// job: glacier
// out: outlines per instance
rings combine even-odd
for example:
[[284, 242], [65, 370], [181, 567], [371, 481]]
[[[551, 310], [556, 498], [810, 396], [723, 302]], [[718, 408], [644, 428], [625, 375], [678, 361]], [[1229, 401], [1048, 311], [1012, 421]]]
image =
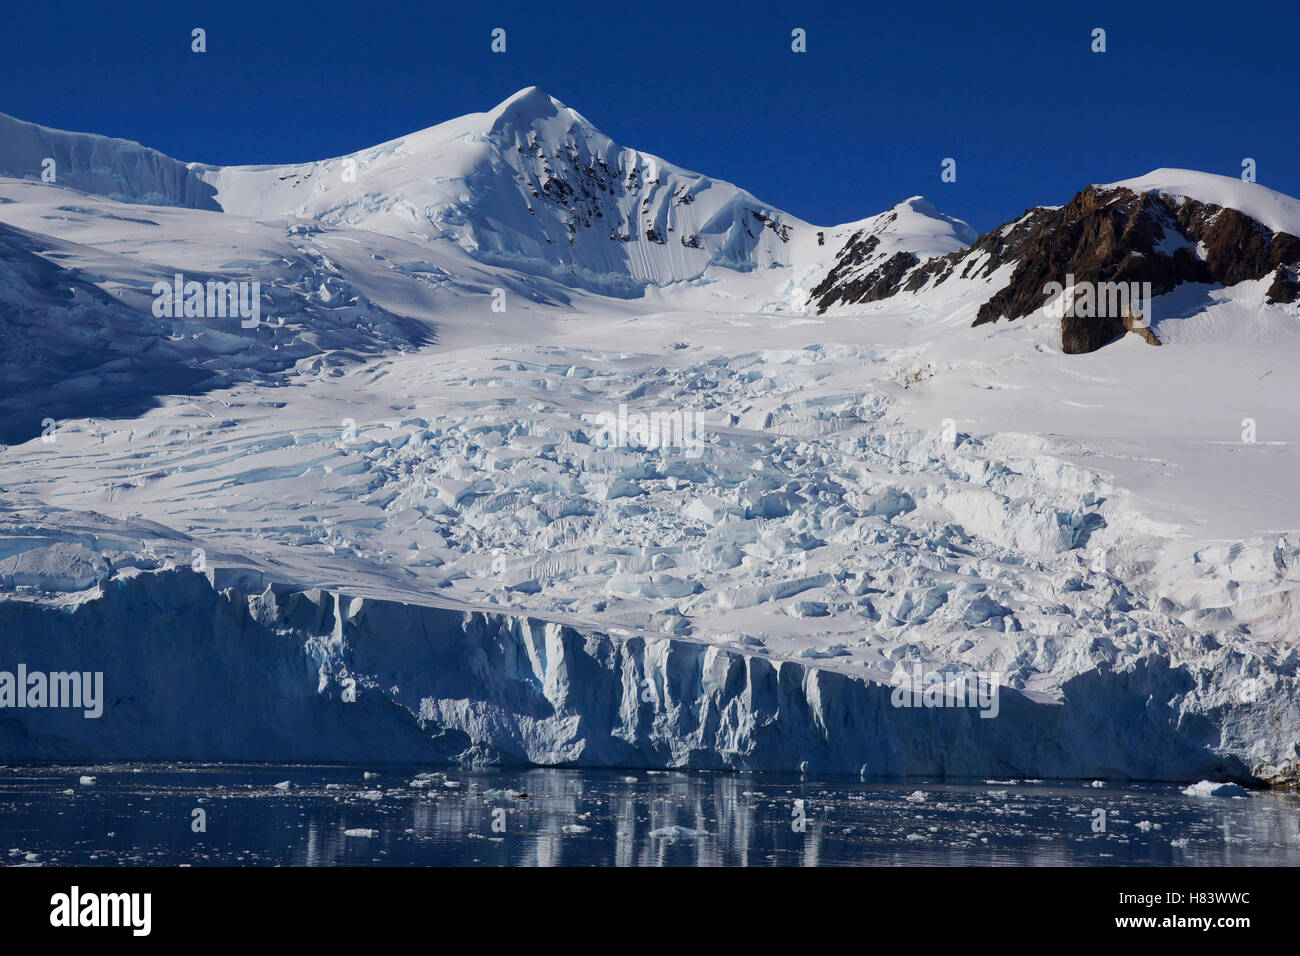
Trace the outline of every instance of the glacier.
[[141, 573], [107, 584], [98, 595], [70, 609], [13, 601], [0, 603], [0, 657], [104, 672], [108, 704], [99, 720], [56, 709], [0, 714], [0, 750], [10, 760], [229, 760], [521, 765], [803, 772], [889, 778], [912, 776], [1183, 780], [1206, 777], [1257, 780], [1270, 757], [1255, 734], [1262, 723], [1285, 721], [1287, 733], [1300, 728], [1300, 686], [1291, 673], [1265, 705], [1241, 702], [1231, 686], [1243, 656], [1224, 648], [1193, 668], [1150, 655], [1120, 668], [1101, 668], [1065, 682], [1063, 702], [1041, 702], [1004, 688], [1000, 720], [984, 721], [971, 709], [904, 709], [891, 705], [892, 684], [677, 638], [617, 637], [523, 616], [379, 601], [318, 589], [302, 591], [270, 584], [260, 593], [233, 585], [217, 590], [223, 574], [172, 570]]
[[[817, 227], [728, 184], [612, 142], [580, 114], [533, 87], [495, 107], [343, 157], [289, 166], [219, 167], [177, 162], [140, 144], [0, 121], [0, 669], [102, 671], [108, 702], [94, 721], [56, 709], [0, 709], [0, 754], [11, 760], [270, 760], [770, 770], [871, 776], [1046, 777], [1296, 784], [1300, 757], [1295, 613], [1300, 585], [1299, 384], [1285, 372], [1300, 355], [1300, 307], [1265, 302], [1266, 280], [1176, 290], [1159, 301], [1161, 351], [1121, 340], [1094, 355], [1063, 355], [1050, 316], [970, 327], [979, 307], [1011, 279], [1014, 262], [983, 274], [980, 257], [941, 283], [811, 314], [810, 288], [877, 285], [977, 240], [971, 228], [917, 196], [859, 222]], [[150, 289], [174, 276], [261, 284], [263, 323], [152, 314]], [[912, 670], [1000, 675], [997, 720], [973, 710], [894, 707], [893, 681]], [[1246, 205], [1261, 222], [1293, 223], [1294, 199], [1163, 169], [1133, 186]], [[690, 434], [615, 427], [622, 419], [690, 422]], [[57, 183], [40, 182], [42, 157], [56, 159]]]

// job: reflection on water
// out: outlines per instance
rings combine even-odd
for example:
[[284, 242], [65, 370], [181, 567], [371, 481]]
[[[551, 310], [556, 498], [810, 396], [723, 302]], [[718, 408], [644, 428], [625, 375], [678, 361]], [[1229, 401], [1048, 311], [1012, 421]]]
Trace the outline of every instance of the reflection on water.
[[420, 768], [358, 768], [279, 766], [110, 765], [95, 767], [0, 768], [0, 862], [11, 864], [130, 864], [618, 866], [913, 865], [1300, 865], [1300, 795], [1262, 792], [1238, 799], [1185, 797], [1175, 785], [1086, 786], [1038, 781], [865, 783], [767, 775], [557, 770], [426, 773]]

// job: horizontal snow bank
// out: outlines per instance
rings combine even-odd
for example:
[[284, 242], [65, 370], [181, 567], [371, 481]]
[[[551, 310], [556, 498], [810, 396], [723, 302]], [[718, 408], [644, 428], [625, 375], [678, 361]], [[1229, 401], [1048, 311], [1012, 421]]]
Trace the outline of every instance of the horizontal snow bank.
[[740, 769], [834, 774], [1166, 779], [1245, 778], [1262, 762], [1223, 741], [1253, 735], [1255, 747], [1275, 742], [1274, 759], [1295, 740], [1297, 695], [1294, 678], [1274, 685], [1270, 701], [1199, 708], [1206, 677], [1145, 657], [1119, 673], [1102, 666], [1065, 684], [1065, 705], [1037, 703], [1004, 686], [995, 719], [985, 719], [976, 708], [896, 707], [888, 684], [678, 639], [618, 638], [525, 618], [376, 601], [324, 591], [217, 592], [208, 575], [168, 570], [109, 581], [101, 595], [70, 610], [16, 600], [0, 601], [0, 670], [103, 672], [103, 715], [87, 720], [80, 710], [26, 707], [0, 709], [0, 758], [9, 761], [187, 760], [416, 762]]

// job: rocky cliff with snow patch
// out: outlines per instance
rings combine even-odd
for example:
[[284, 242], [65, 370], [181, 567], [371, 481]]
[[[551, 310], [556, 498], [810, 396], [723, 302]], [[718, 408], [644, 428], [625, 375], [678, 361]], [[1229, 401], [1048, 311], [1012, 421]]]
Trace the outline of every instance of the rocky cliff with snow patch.
[[[1159, 169], [1145, 178], [1104, 186], [1088, 186], [1063, 207], [1039, 207], [973, 240], [969, 246], [925, 261], [906, 253], [872, 259], [873, 241], [870, 236], [854, 237], [812, 295], [821, 312], [834, 305], [873, 302], [897, 296], [939, 295], [949, 288], [986, 283], [985, 296], [973, 324], [1025, 317], [1045, 306], [1053, 296], [1045, 290], [1049, 283], [1065, 284], [1070, 275], [1076, 284], [1148, 283], [1157, 297], [1187, 283], [1230, 287], [1247, 280], [1269, 280], [1265, 303], [1288, 304], [1300, 300], [1300, 203], [1260, 186], [1211, 175]], [[1068, 353], [1092, 352], [1129, 330], [1122, 315], [1066, 316], [1061, 319], [1061, 348]]]

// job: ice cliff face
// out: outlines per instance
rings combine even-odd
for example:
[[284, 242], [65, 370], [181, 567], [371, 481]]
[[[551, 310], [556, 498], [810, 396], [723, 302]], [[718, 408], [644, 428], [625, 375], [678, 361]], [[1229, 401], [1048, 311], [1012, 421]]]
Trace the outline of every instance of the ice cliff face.
[[568, 765], [790, 771], [831, 774], [1170, 779], [1261, 776], [1279, 781], [1295, 773], [1295, 754], [1275, 750], [1300, 729], [1300, 692], [1294, 674], [1270, 673], [1267, 699], [1246, 703], [1232, 686], [1243, 665], [1240, 653], [1208, 653], [1197, 667], [1150, 657], [1080, 675], [1066, 684], [1064, 704], [1039, 704], [1005, 687], [993, 720], [970, 708], [913, 709], [894, 706], [889, 685], [791, 661], [777, 661], [678, 639], [618, 638], [524, 618], [369, 600], [321, 590], [242, 593], [217, 574], [176, 571], [132, 574], [107, 583], [101, 596], [69, 610], [20, 601], [0, 603], [0, 661], [46, 671], [74, 669], [104, 672], [104, 716], [91, 720], [70, 709], [0, 710], [0, 751], [10, 760], [184, 759]]
[[221, 208], [214, 199], [216, 190], [200, 177], [200, 167], [178, 161], [155, 150], [131, 141], [104, 136], [51, 129], [0, 114], [0, 176], [56, 183], [84, 192], [123, 202], [217, 210]]

